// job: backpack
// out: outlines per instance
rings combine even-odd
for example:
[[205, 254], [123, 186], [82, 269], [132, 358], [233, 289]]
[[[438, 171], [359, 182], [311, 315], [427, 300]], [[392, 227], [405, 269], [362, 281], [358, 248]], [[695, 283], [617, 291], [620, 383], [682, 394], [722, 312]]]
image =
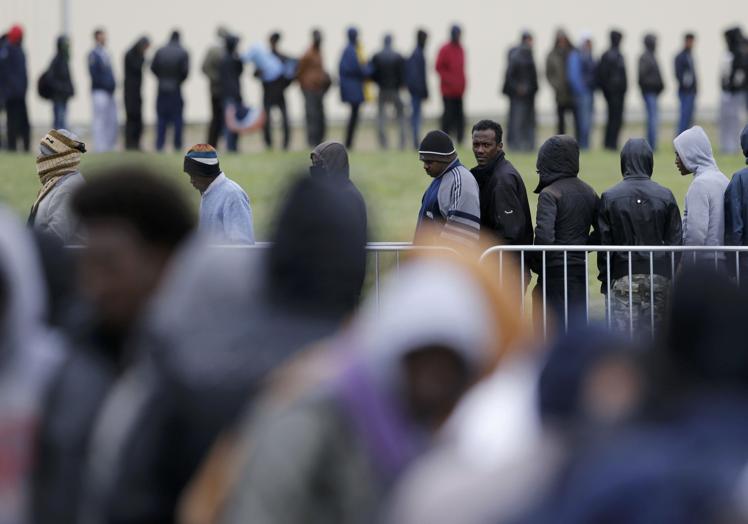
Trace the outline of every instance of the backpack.
[[50, 66], [39, 78], [37, 84], [37, 90], [40, 97], [47, 100], [51, 100], [54, 95], [54, 90], [52, 80], [52, 72]]

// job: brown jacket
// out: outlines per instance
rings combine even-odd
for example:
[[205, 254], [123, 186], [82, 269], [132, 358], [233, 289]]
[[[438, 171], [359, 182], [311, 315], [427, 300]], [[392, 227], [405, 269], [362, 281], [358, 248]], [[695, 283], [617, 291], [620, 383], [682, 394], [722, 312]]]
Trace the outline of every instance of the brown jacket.
[[297, 74], [297, 78], [303, 91], [324, 91], [329, 87], [330, 81], [329, 75], [325, 72], [320, 51], [312, 46], [305, 53], [301, 58], [298, 65]]

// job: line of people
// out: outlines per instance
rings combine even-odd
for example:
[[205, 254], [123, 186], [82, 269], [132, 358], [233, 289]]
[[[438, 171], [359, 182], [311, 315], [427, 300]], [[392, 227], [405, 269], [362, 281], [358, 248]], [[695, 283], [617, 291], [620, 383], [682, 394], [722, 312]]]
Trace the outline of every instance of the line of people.
[[[240, 37], [220, 27], [216, 44], [206, 54], [201, 69], [208, 79], [212, 112], [206, 142], [216, 147], [224, 135], [228, 151], [237, 151], [238, 135], [248, 128], [262, 127], [265, 146], [273, 148], [272, 113], [277, 108], [282, 121], [282, 149], [290, 147], [290, 130], [285, 91], [296, 80], [304, 96], [307, 143], [311, 148], [325, 141], [327, 126], [323, 99], [334, 83], [322, 60], [322, 32], [313, 29], [311, 44], [298, 60], [280, 51], [281, 33], [273, 32], [266, 43], [255, 42], [243, 53], [239, 48]], [[395, 49], [392, 34], [384, 35], [383, 48], [367, 60], [356, 27], [347, 30], [347, 41], [337, 69], [341, 101], [351, 107], [343, 142], [349, 150], [353, 147], [361, 106], [374, 98], [369, 83], [377, 84], [378, 138], [381, 148], [387, 148], [387, 111], [394, 108], [400, 149], [407, 145], [406, 112], [401, 92], [406, 88], [410, 96], [410, 128], [413, 148], [419, 146], [422, 105], [428, 98], [427, 32], [418, 29], [414, 51], [406, 58]], [[588, 149], [594, 121], [594, 94], [600, 89], [608, 105], [603, 147], [616, 151], [623, 120], [628, 81], [626, 62], [621, 50], [622, 33], [610, 31], [610, 47], [596, 60], [590, 33], [581, 33], [576, 47], [561, 29], [545, 62], [545, 75], [555, 94], [559, 135], [567, 131], [567, 114], [573, 115], [576, 140], [582, 149]], [[502, 90], [509, 100], [507, 143], [512, 150], [529, 151], [535, 148], [535, 101], [540, 82], [533, 54], [534, 36], [525, 30], [518, 45], [509, 50]], [[173, 129], [174, 149], [181, 150], [184, 102], [180, 88], [189, 75], [189, 55], [181, 44], [179, 31], [174, 31], [165, 45], [150, 59], [150, 69], [158, 80], [156, 150], [164, 149], [168, 129]], [[29, 150], [29, 125], [25, 99], [28, 86], [22, 27], [15, 25], [0, 40], [0, 102], [6, 110], [8, 123], [7, 148], [15, 150], [20, 139], [23, 150]], [[736, 152], [733, 136], [738, 132], [741, 112], [748, 106], [748, 40], [737, 26], [725, 32], [727, 51], [721, 64], [720, 145], [722, 152]], [[92, 132], [95, 151], [110, 151], [116, 144], [118, 131], [115, 75], [103, 28], [94, 32], [95, 47], [88, 56], [93, 113]], [[440, 127], [462, 144], [465, 129], [464, 98], [467, 84], [465, 52], [462, 45], [462, 28], [453, 25], [449, 39], [439, 50], [433, 66], [439, 77], [443, 108]], [[139, 150], [142, 131], [142, 79], [150, 40], [145, 36], [138, 39], [124, 56], [125, 148]], [[60, 36], [53, 60], [37, 82], [38, 95], [52, 102], [54, 129], [67, 128], [67, 103], [75, 94], [69, 68], [70, 44], [68, 37]], [[646, 137], [656, 151], [659, 123], [658, 98], [666, 86], [657, 56], [657, 36], [647, 33], [637, 69], [637, 80], [647, 114]], [[683, 48], [675, 57], [674, 68], [680, 107], [676, 135], [693, 125], [699, 79], [693, 55], [694, 33], [685, 34]], [[243, 102], [241, 79], [245, 64], [254, 64], [254, 75], [261, 82], [263, 114], [252, 112], [248, 124], [230, 125], [228, 121], [243, 121], [251, 111]]]
[[[536, 222], [534, 231], [523, 177], [507, 159], [503, 147], [503, 129], [497, 122], [482, 120], [472, 127], [473, 151], [477, 165], [469, 171], [460, 162], [453, 141], [442, 130], [428, 133], [419, 146], [419, 157], [428, 176], [434, 179], [423, 195], [416, 231], [416, 241], [422, 229], [437, 227], [443, 238], [469, 245], [480, 239], [497, 238], [509, 245], [699, 246], [748, 245], [744, 223], [748, 223], [748, 169], [738, 171], [730, 180], [718, 169], [708, 136], [700, 126], [691, 127], [674, 138], [675, 164], [681, 176], [694, 175], [685, 198], [683, 219], [673, 192], [653, 181], [654, 157], [651, 145], [643, 138], [629, 139], [620, 152], [622, 181], [600, 196], [580, 178], [580, 147], [574, 138], [565, 134], [551, 137], [539, 149], [536, 165], [538, 176]], [[650, 276], [650, 253], [632, 252], [630, 265], [627, 251], [597, 254], [600, 289], [610, 303], [611, 322], [625, 332], [633, 325], [636, 333], [647, 333], [652, 314], [658, 326], [663, 317], [673, 268], [670, 253], [652, 253], [652, 272]], [[582, 252], [525, 253], [518, 297], [524, 294], [530, 279], [529, 269], [539, 276], [533, 292], [534, 309], [541, 315], [549, 309], [565, 322], [586, 311], [588, 298], [586, 253]], [[728, 266], [724, 253], [702, 253], [692, 259], [712, 261], [726, 271], [735, 272], [735, 265]], [[737, 140], [748, 160], [748, 125]], [[515, 262], [520, 263], [519, 253], [513, 253]], [[745, 256], [739, 264], [746, 270]]]

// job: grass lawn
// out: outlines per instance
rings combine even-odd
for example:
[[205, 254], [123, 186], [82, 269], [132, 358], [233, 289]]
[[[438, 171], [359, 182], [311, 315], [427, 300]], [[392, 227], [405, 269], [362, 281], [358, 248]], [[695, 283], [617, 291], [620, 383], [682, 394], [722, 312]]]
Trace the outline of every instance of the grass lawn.
[[[371, 151], [351, 154], [352, 178], [366, 199], [370, 216], [371, 241], [411, 241], [422, 194], [430, 180], [424, 172], [415, 152], [408, 151]], [[258, 240], [267, 240], [271, 234], [273, 217], [279, 201], [290, 182], [297, 176], [301, 176], [308, 165], [308, 153], [299, 151], [287, 153], [279, 152], [262, 152], [221, 156], [221, 165], [226, 174], [244, 187], [251, 199]], [[25, 218], [39, 188], [33, 155], [1, 153], [0, 158], [0, 199]], [[157, 168], [174, 181], [198, 208], [199, 196], [190, 185], [187, 176], [182, 173], [182, 156], [178, 154], [130, 153], [89, 154], [83, 156], [82, 171], [84, 175], [102, 167], [123, 161], [140, 162]], [[593, 151], [582, 155], [580, 176], [600, 193], [620, 180], [619, 154], [602, 151]], [[680, 176], [673, 163], [672, 149], [666, 146], [656, 155], [654, 180], [672, 190], [682, 209], [685, 193], [692, 178]], [[532, 192], [537, 182], [534, 154], [507, 154], [523, 176], [529, 193], [531, 209], [535, 211], [536, 197]], [[741, 156], [717, 156], [720, 169], [729, 176], [745, 164]], [[470, 149], [463, 149], [458, 152], [463, 162], [470, 168], [474, 163]]]

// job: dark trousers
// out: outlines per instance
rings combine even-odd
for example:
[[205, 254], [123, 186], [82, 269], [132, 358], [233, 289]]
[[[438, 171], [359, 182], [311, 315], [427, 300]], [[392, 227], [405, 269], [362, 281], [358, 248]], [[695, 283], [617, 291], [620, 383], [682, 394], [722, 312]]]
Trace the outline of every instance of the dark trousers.
[[[564, 267], [551, 267], [546, 269], [545, 288], [545, 301], [546, 317], [549, 322], [553, 322], [561, 329], [564, 325], [564, 320], [567, 314], [569, 322], [575, 318], [584, 317], [586, 309], [587, 290], [585, 284], [585, 266], [567, 265], [567, 282], [565, 295], [564, 276]], [[538, 326], [542, 326], [543, 318], [543, 280], [541, 272], [538, 277], [537, 283], [533, 291], [533, 301], [534, 321]]]
[[[557, 104], [557, 134], [561, 135], [566, 134], [566, 114], [571, 113], [574, 118], [576, 118], [575, 108], [573, 104]], [[575, 128], [576, 130], [576, 121], [575, 119]]]
[[169, 127], [173, 127], [174, 139], [174, 150], [179, 152], [182, 148], [183, 110], [183, 100], [180, 92], [159, 92], [157, 99], [157, 127], [156, 150], [161, 151], [165, 144], [167, 131]]
[[211, 94], [211, 120], [209, 125], [207, 143], [216, 148], [218, 147], [218, 143], [224, 123], [224, 111], [223, 98], [219, 95]]
[[348, 150], [352, 149], [353, 143], [358, 122], [358, 119], [360, 104], [350, 104], [351, 109], [346, 131], [346, 136], [345, 145]]
[[462, 143], [464, 137], [465, 125], [465, 119], [463, 109], [463, 102], [462, 97], [443, 97], [444, 110], [441, 121], [441, 129], [446, 133], [455, 136], [458, 143]]
[[280, 110], [282, 118], [283, 134], [283, 149], [288, 149], [290, 141], [290, 131], [286, 105], [284, 94], [285, 83], [285, 79], [282, 77], [272, 82], [263, 82], [263, 104], [266, 115], [266, 118], [263, 130], [265, 144], [268, 148], [272, 147], [271, 113], [271, 108], [276, 107]]
[[140, 142], [143, 130], [142, 109], [142, 101], [139, 95], [136, 97], [129, 97], [125, 96], [125, 110], [126, 114], [125, 133], [125, 148], [128, 150], [140, 150], [141, 146]]
[[513, 96], [510, 100], [509, 123], [507, 137], [507, 141], [511, 149], [522, 151], [532, 151], [535, 146], [535, 114], [534, 97], [522, 96]]
[[618, 141], [620, 132], [623, 122], [624, 98], [624, 94], [616, 94], [605, 98], [608, 105], [608, 117], [605, 130], [605, 134], [604, 147], [609, 150], [618, 150]]
[[323, 101], [324, 95], [324, 91], [318, 91], [304, 90], [303, 92], [305, 103], [306, 133], [308, 146], [312, 148], [323, 142], [326, 134], [326, 120]]
[[20, 139], [23, 145], [23, 151], [29, 152], [30, 146], [30, 128], [25, 98], [19, 98], [15, 99], [10, 99], [6, 101], [7, 124], [7, 146], [9, 151], [17, 151], [17, 143]]
[[421, 118], [422, 112], [421, 108], [423, 99], [419, 97], [411, 95], [411, 106], [412, 110], [410, 119], [413, 142], [413, 147], [417, 150], [420, 144], [420, 138]]

